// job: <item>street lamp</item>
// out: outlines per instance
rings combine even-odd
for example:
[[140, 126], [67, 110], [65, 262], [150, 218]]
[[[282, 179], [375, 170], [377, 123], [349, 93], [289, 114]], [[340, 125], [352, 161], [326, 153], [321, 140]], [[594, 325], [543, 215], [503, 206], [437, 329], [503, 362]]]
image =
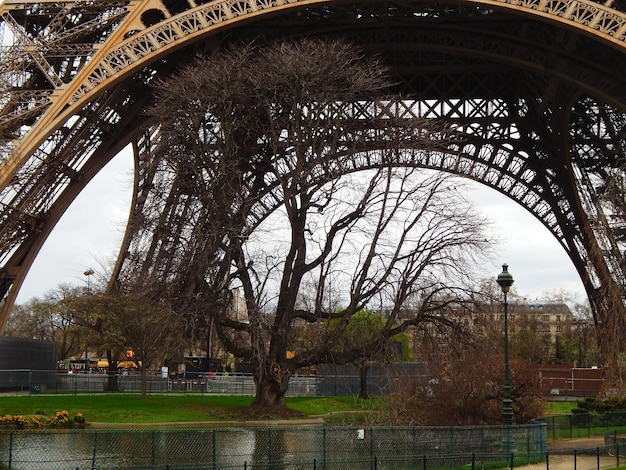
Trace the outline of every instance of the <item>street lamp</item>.
[[84, 272], [84, 274], [87, 278], [87, 294], [90, 294], [90, 276], [94, 274], [94, 270], [90, 268]]
[[[90, 276], [94, 274], [94, 270], [90, 268], [89, 268], [83, 273], [87, 278], [87, 295], [90, 295]], [[89, 371], [89, 362], [88, 349], [88, 345], [86, 345], [85, 352], [85, 371]]]
[[511, 432], [510, 426], [512, 425], [513, 412], [512, 405], [510, 379], [509, 356], [508, 323], [508, 309], [507, 294], [514, 281], [512, 276], [508, 271], [508, 264], [502, 264], [503, 271], [497, 276], [497, 282], [503, 292], [504, 298], [503, 302], [504, 312], [504, 384], [502, 406], [502, 420], [505, 427], [505, 437], [503, 441], [503, 446], [505, 451], [510, 452], [512, 447]]

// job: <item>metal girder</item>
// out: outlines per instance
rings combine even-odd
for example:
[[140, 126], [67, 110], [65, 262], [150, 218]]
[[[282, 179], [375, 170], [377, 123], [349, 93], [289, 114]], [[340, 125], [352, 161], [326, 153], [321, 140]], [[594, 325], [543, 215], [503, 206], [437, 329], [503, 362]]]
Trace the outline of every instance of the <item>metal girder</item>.
[[[105, 28], [91, 40], [106, 47], [98, 48], [88, 62], [73, 74], [72, 86], [57, 86], [58, 96], [32, 131], [22, 136], [18, 143], [12, 146], [9, 156], [0, 173], [3, 186], [26, 158], [42, 143], [43, 136], [48, 135], [71, 115], [66, 106], [76, 108], [116, 81], [136, 70], [184, 45], [188, 41], [198, 40], [209, 33], [248, 19], [292, 9], [303, 9], [316, 19], [332, 17], [334, 3], [323, 1], [319, 9], [315, 10], [315, 2], [276, 2], [227, 0], [198, 5], [179, 2], [176, 10], [169, 10], [158, 0], [136, 0], [125, 3], [129, 13], [117, 28]], [[427, 7], [441, 16], [452, 16], [459, 10], [465, 9], [464, 14], [491, 11], [479, 7], [485, 5], [538, 17], [543, 20], [555, 21], [602, 39], [618, 47], [623, 46], [626, 29], [626, 16], [618, 10], [594, 2], [531, 0], [524, 1], [503, 0], [499, 1], [476, 1], [477, 9], [454, 5], [445, 10]], [[34, 2], [30, 4], [4, 3], [0, 15], [14, 15], [21, 11], [29, 13], [31, 9], [37, 13], [32, 16], [44, 17], [43, 28], [36, 22], [28, 23], [30, 36], [50, 30], [55, 38], [55, 26], [64, 23], [57, 21], [59, 9], [72, 9], [72, 15], [79, 18], [95, 11], [101, 15], [125, 4], [104, 2]], [[378, 6], [378, 10], [363, 8], [351, 17], [352, 21], [366, 22], [370, 20], [379, 20], [389, 13]], [[45, 65], [41, 68], [45, 75], [54, 80], [51, 70]], [[410, 1], [391, 6], [399, 10], [411, 5]], [[74, 23], [70, 29], [79, 29]]]
[[[154, 77], [165, 77], [199, 50], [210, 50], [253, 38], [258, 41], [301, 36], [345, 36], [386, 60], [407, 100], [390, 108], [381, 103], [355, 103], [347, 119], [371, 123], [387, 115], [415, 115], [448, 121], [463, 139], [439, 154], [422, 155], [408, 145], [401, 164], [446, 170], [482, 182], [511, 197], [534, 214], [552, 232], [571, 257], [590, 295], [602, 318], [619, 303], [605, 300], [622, 294], [624, 238], [612, 235], [623, 229], [625, 216], [607, 202], [607, 184], [623, 177], [626, 100], [623, 78], [626, 73], [626, 15], [617, 8], [589, 1], [547, 0], [466, 1], [461, 3], [290, 1], [227, 0], [207, 3], [176, 1], [177, 11], [169, 10], [160, 0], [133, 0], [125, 2], [5, 2], [0, 5], [2, 44], [0, 55], [0, 146], [4, 161], [0, 169], [0, 295], [7, 296], [0, 326], [35, 255], [59, 217], [90, 178], [119, 150], [150, 125], [140, 111], [153, 98], [149, 84]], [[118, 268], [134, 264], [149, 273], [167, 273], [173, 264], [194, 254], [180, 250], [180, 240], [192, 237], [193, 203], [173, 178], [169, 188], [156, 196], [151, 174], [142, 173], [140, 156], [151, 152], [154, 134], [147, 133], [136, 144], [138, 166], [134, 202], [134, 217], [150, 217], [170, 228], [167, 234], [129, 224]], [[277, 197], [270, 192], [254, 214], [260, 218], [277, 204]], [[375, 165], [376, 161], [361, 161], [362, 166]]]

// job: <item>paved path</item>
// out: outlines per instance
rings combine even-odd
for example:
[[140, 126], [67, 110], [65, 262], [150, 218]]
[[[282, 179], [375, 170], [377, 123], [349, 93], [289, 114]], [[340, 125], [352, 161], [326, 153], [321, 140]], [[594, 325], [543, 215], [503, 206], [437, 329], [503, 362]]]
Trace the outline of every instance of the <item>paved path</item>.
[[600, 447], [605, 445], [604, 436], [595, 437], [584, 438], [564, 439], [559, 439], [554, 441], [550, 441], [548, 445], [549, 451], [556, 450], [562, 450], [585, 449]]
[[[589, 438], [563, 439], [549, 442], [548, 448], [549, 454], [549, 461], [522, 467], [516, 467], [516, 470], [592, 470], [614, 468], [616, 465], [616, 458], [609, 456], [607, 451], [600, 451], [599, 460], [597, 455], [580, 455], [576, 450], [601, 448], [605, 446], [604, 437], [593, 437]], [[620, 465], [626, 464], [626, 455], [624, 458], [620, 458]], [[551, 452], [558, 452], [558, 455]]]

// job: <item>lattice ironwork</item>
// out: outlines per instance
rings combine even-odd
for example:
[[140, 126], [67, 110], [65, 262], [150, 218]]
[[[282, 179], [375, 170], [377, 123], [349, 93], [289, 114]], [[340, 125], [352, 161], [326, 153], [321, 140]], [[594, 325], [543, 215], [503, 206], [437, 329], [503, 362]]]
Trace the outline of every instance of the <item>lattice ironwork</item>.
[[[533, 213], [554, 234], [575, 264], [594, 307], [598, 324], [608, 329], [626, 326], [623, 301], [626, 212], [614, 195], [623, 188], [626, 117], [626, 59], [626, 15], [620, 2], [603, 4], [589, 1], [555, 0], [483, 0], [451, 4], [411, 2], [320, 2], [237, 0], [214, 2], [171, 2], [176, 11], [155, 0], [137, 0], [102, 2], [52, 1], [27, 2], [10, 0], [0, 4], [0, 156], [0, 294], [5, 300], [0, 326], [38, 250], [71, 201], [116, 152], [133, 141], [137, 159], [134, 213], [165, 221], [173, 238], [180, 238], [193, 219], [183, 220], [189, 203], [174, 180], [169, 183], [167, 203], [152, 191], [154, 174], [145, 173], [141, 157], [151, 153], [157, 133], [142, 111], [153, 97], [149, 83], [156, 77], [165, 77], [200, 51], [207, 51], [253, 39], [258, 42], [302, 36], [344, 36], [385, 58], [406, 101], [391, 103], [379, 102], [355, 103], [343, 119], [369, 124], [387, 116], [418, 116], [446, 121], [456, 135], [444, 152], [425, 154], [407, 144], [397, 163], [444, 170], [479, 181], [507, 195]], [[134, 264], [147, 272], [166, 271], [172, 263], [175, 239], [163, 244], [157, 232], [130, 223], [117, 269]], [[277, 204], [276, 196], [269, 192], [254, 214], [259, 218]], [[375, 150], [382, 129], [370, 124], [369, 150]], [[377, 164], [364, 158], [363, 168]], [[182, 251], [177, 259], [191, 255]]]

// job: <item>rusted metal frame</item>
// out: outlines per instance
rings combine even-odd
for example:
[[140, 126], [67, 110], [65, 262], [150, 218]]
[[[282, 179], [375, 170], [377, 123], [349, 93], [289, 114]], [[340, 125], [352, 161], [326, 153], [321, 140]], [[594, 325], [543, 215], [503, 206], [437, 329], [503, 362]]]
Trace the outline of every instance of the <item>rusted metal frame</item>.
[[0, 284], [5, 288], [0, 294], [4, 302], [0, 311], [0, 331], [4, 327], [7, 317], [9, 308], [13, 305], [15, 299], [28, 270], [49, 234], [68, 206], [83, 189], [91, 178], [108, 162], [115, 152], [108, 152], [104, 151], [89, 160], [89, 168], [85, 168], [82, 172], [89, 171], [90, 176], [71, 180], [67, 184], [57, 199], [57, 204], [52, 206], [50, 210], [35, 219], [39, 222], [38, 226], [27, 232], [8, 260], [4, 263], [0, 272]]
[[52, 174], [59, 166], [72, 169], [77, 175], [78, 171], [77, 166], [79, 162], [86, 158], [86, 154], [96, 148], [99, 144], [98, 133], [91, 132], [98, 127], [98, 121], [92, 122], [84, 119], [79, 121], [70, 129], [62, 129], [58, 131], [49, 138], [47, 146], [50, 150], [44, 155], [35, 155], [31, 160], [35, 165], [27, 172], [21, 172], [17, 175], [17, 179], [20, 183], [20, 189], [17, 195], [10, 203], [11, 207], [16, 207], [25, 212], [36, 214], [45, 211], [54, 201], [53, 194], [58, 193], [60, 187], [64, 185], [64, 177], [56, 181], [55, 177], [63, 174], [56, 175]]
[[[46, 179], [41, 167], [29, 166], [33, 169], [29, 172], [23, 172], [25, 176], [19, 176], [18, 180], [27, 180], [29, 187], [29, 191], [14, 189], [9, 193], [13, 196], [9, 201], [5, 197], [0, 213], [4, 214], [19, 213], [23, 217], [13, 220], [10, 216], [0, 227], [0, 236], [4, 241], [7, 234], [21, 233], [21, 237], [25, 237], [29, 234], [17, 228], [22, 226], [24, 217], [27, 217], [35, 223], [39, 218], [38, 211], [36, 208], [49, 203], [44, 199], [40, 198], [42, 185], [41, 181]], [[0, 251], [0, 259], [4, 259], [18, 241], [11, 236], [10, 237], [11, 242], [8, 246], [2, 243]], [[56, 184], [64, 184], [62, 181]], [[32, 228], [36, 227], [33, 223]]]
[[[57, 197], [54, 204], [50, 206], [50, 210], [36, 218], [40, 224], [37, 229], [32, 231], [10, 254], [11, 256], [0, 272], [0, 278], [3, 278], [2, 285], [11, 287], [0, 312], [0, 320], [6, 317], [6, 313], [13, 303], [25, 275], [48, 235], [65, 210], [86, 185], [113, 156], [117, 154], [129, 139], [128, 135], [136, 131], [136, 125], [124, 126], [134, 118], [129, 115], [126, 121], [119, 122], [115, 132], [120, 134], [119, 136], [111, 135], [111, 139], [101, 143], [94, 152], [90, 153], [89, 157], [80, 168], [80, 176], [69, 180]], [[125, 101], [118, 96], [108, 98], [114, 103], [121, 103]], [[140, 107], [133, 110], [138, 113]], [[123, 89], [117, 92], [124, 93]], [[81, 160], [80, 155], [76, 160]], [[128, 134], [124, 138], [122, 134]]]
[[[198, 32], [196, 28], [204, 24], [208, 26], [229, 20], [240, 15], [238, 2], [225, 1], [203, 5], [189, 10], [170, 19], [165, 23], [141, 33], [136, 37], [121, 45], [117, 49], [112, 51], [102, 60], [101, 65], [95, 68], [90, 78], [85, 81], [86, 88], [79, 89], [73, 99], [74, 102], [87, 93], [100, 82], [110, 79], [111, 71], [118, 73], [122, 70], [110, 63], [110, 58], [120, 54], [118, 49], [132, 50], [137, 59], [153, 53], [169, 44], [184, 39], [179, 36], [182, 29], [177, 25], [188, 21], [192, 21], [187, 31]], [[596, 14], [605, 14], [608, 10], [593, 4], [592, 6]], [[495, 2], [503, 6], [507, 5], [508, 1]], [[250, 8], [245, 11], [250, 14], [255, 8]], [[528, 5], [529, 9], [535, 10], [536, 6]], [[148, 45], [148, 47], [136, 47], [141, 44]], [[542, 0], [533, 0], [537, 3]], [[623, 21], [626, 25], [626, 16]], [[569, 20], [574, 24], [574, 19]], [[620, 18], [614, 15], [616, 20]], [[204, 18], [198, 21], [198, 17]]]
[[[9, 103], [0, 110], [0, 125], [4, 128], [9, 127], [12, 122], [24, 122], [31, 115], [35, 112], [39, 112], [49, 104], [51, 95], [53, 91], [49, 90], [21, 89], [23, 90], [3, 90], [2, 93], [12, 97]], [[25, 111], [5, 113], [7, 107], [20, 109]]]
[[[73, 60], [79, 55], [88, 55], [93, 53], [94, 44], [60, 44], [61, 40], [69, 40], [87, 32], [92, 36], [94, 32], [111, 26], [112, 22], [117, 21], [125, 12], [124, 8], [115, 10], [115, 15], [108, 11], [103, 3], [97, 10], [93, 8], [88, 9], [98, 13], [98, 17], [87, 22], [65, 31], [61, 34], [62, 25], [68, 13], [64, 8], [70, 6], [74, 7], [87, 5], [82, 2], [69, 2], [60, 7], [50, 22], [45, 24], [46, 35], [39, 34], [34, 38], [30, 40], [31, 45], [26, 48], [33, 57], [61, 57], [61, 51], [64, 61], [53, 65], [49, 63], [50, 68], [59, 71], [64, 70], [65, 77], [76, 73], [75, 67], [84, 65], [84, 61]], [[12, 117], [3, 123], [4, 133], [10, 133], [12, 128], [17, 128], [26, 120], [37, 116], [44, 112], [50, 104], [49, 95], [39, 102], [35, 102], [26, 108], [8, 104]], [[4, 13], [6, 24], [13, 24], [13, 29], [18, 28], [9, 11]], [[19, 52], [19, 43], [15, 47], [7, 49]], [[4, 59], [2, 68], [11, 67]], [[48, 67], [44, 67], [43, 72], [50, 74]], [[82, 14], [85, 9], [81, 7], [78, 14]], [[23, 61], [24, 54], [27, 50], [23, 50], [21, 56]], [[52, 80], [55, 85], [59, 87], [60, 83]], [[6, 114], [7, 106], [3, 106]], [[25, 37], [23, 33], [19, 37]], [[12, 127], [10, 120], [14, 122]], [[61, 81], [61, 76], [57, 76]], [[49, 94], [53, 91], [49, 90]]]
[[[430, 161], [430, 167], [453, 171], [458, 174], [463, 174], [477, 180], [482, 181], [486, 179], [484, 174], [478, 175], [469, 175], [459, 170], [459, 166], [455, 164], [448, 165], [441, 161], [434, 162]], [[180, 212], [174, 208], [180, 199], [174, 197], [167, 204], [162, 214], [170, 217], [172, 213]], [[486, 162], [490, 172], [502, 173], [502, 165], [496, 163], [492, 160], [487, 160]], [[156, 256], [148, 254], [143, 260], [150, 265], [158, 264], [163, 255]], [[498, 181], [500, 184], [505, 180], [501, 177], [496, 180], [491, 181], [493, 186], [503, 192], [512, 191], [511, 186], [498, 187]], [[395, 163], [404, 165], [411, 164], [415, 165], [417, 163], [421, 166], [428, 166], [422, 160], [418, 163], [417, 159], [411, 162], [405, 159], [400, 162]], [[163, 253], [167, 256], [171, 255], [171, 251], [172, 247], [169, 247], [160, 253]], [[511, 172], [508, 172], [512, 175], [508, 180], [512, 182], [516, 180]], [[189, 243], [185, 248], [192, 249], [194, 243]], [[373, 166], [376, 164], [372, 161], [368, 159], [368, 165]], [[451, 156], [447, 161], [453, 162], [455, 157]], [[356, 167], [352, 169], [343, 169], [346, 171], [356, 171]], [[175, 228], [176, 224], [168, 224], [168, 227], [173, 226]], [[522, 165], [515, 165], [515, 167], [521, 169]], [[528, 188], [522, 191], [528, 194]], [[162, 226], [163, 220], [157, 225]], [[514, 165], [507, 165], [508, 169]], [[153, 246], [155, 243], [155, 238], [153, 238]], [[172, 186], [171, 191], [176, 190]], [[150, 259], [154, 260], [152, 262], [148, 261]], [[145, 241], [139, 244], [145, 244]]]
[[[487, 36], [479, 31], [475, 34], [480, 37], [480, 41], [475, 40], [468, 46], [465, 41], [466, 37], [460, 32], [450, 32], [449, 35], [455, 39], [446, 38], [446, 46], [457, 48], [459, 53], [467, 54], [469, 49], [477, 57], [497, 57], [500, 64], [508, 63], [517, 66], [523, 66], [527, 70], [533, 70], [544, 73], [548, 70], [556, 77], [560, 77], [563, 81], [573, 83], [585, 90], [596, 95], [601, 94], [608, 102], [619, 103], [626, 103], [626, 95], [622, 86], [624, 67], [620, 67], [621, 61], [603, 64], [597, 61], [592, 61], [579, 54], [569, 53], [562, 49], [557, 50], [560, 60], [557, 67], [553, 56], [550, 52], [554, 50], [554, 46], [550, 44], [535, 48], [533, 43], [521, 43], [520, 38], [512, 37], [508, 38], [495, 36]], [[432, 47], [437, 45], [439, 35], [428, 35], [422, 33], [418, 48], [427, 50], [428, 44]], [[474, 75], [480, 84], [481, 71], [478, 67]], [[416, 72], [424, 74], [423, 68], [416, 67]], [[446, 74], [444, 66], [440, 66], [441, 70]], [[500, 86], [505, 86], [506, 82], [502, 81]], [[443, 97], [447, 90], [441, 90]], [[432, 82], [432, 86], [436, 88], [436, 82]], [[467, 94], [471, 95], [471, 90], [466, 90]], [[405, 64], [406, 73], [410, 73]], [[468, 76], [466, 70], [463, 76]], [[495, 89], [493, 95], [498, 95]], [[542, 54], [541, 49], [546, 49]]]
[[77, 169], [100, 144], [102, 140], [103, 128], [113, 129], [122, 118], [126, 111], [116, 111], [118, 97], [113, 93], [108, 93], [100, 97], [99, 101], [90, 105], [80, 112], [79, 117], [71, 127], [59, 129], [43, 147], [47, 147], [52, 150], [40, 160], [42, 165], [49, 165], [56, 161], [61, 161], [70, 168]]
[[[97, 130], [104, 125], [110, 126], [112, 122], [106, 122], [106, 112], [99, 119], [87, 119], [77, 120], [71, 131], [65, 132], [61, 130], [53, 136], [55, 140], [49, 142], [48, 146], [51, 150], [48, 154], [32, 157], [33, 164], [28, 166], [18, 174], [17, 179], [20, 183], [19, 188], [10, 191], [14, 194], [9, 200], [6, 196], [2, 198], [5, 205], [3, 210], [17, 210], [23, 214], [27, 213], [36, 218], [47, 211], [49, 207], [57, 203], [57, 199], [69, 182], [80, 178], [81, 168], [90, 157], [102, 145], [101, 132]], [[11, 222], [1, 225], [0, 234], [13, 230]], [[11, 247], [4, 247], [2, 251], [3, 257]], [[115, 102], [116, 98], [110, 99]]]
[[[173, 184], [160, 207], [164, 209], [157, 214], [158, 218], [152, 223], [148, 231], [151, 235], [150, 240], [148, 244], [144, 243], [144, 252], [140, 257], [144, 260], [139, 267], [135, 264], [134, 268], [139, 268], [137, 274], [141, 277], [149, 278], [155, 271], [161, 271], [154, 265], [158, 265], [159, 260], [163, 258], [162, 253], [164, 242], [162, 235], [167, 231], [167, 222], [169, 213], [177, 198], [177, 194], [173, 190]], [[133, 244], [131, 243], [129, 247], [132, 251]], [[142, 230], [141, 234], [147, 233]], [[162, 191], [161, 187], [158, 191]]]
[[[55, 48], [56, 47], [63, 48], [66, 46], [72, 46], [68, 42], [87, 35], [93, 38], [98, 31], [105, 33], [121, 21], [127, 15], [128, 11], [125, 5], [120, 5], [115, 8], [106, 8], [91, 11], [92, 17], [78, 24], [72, 24], [68, 20], [69, 28], [63, 28], [56, 29], [56, 34], [51, 34], [46, 32], [47, 41], [45, 47]], [[78, 14], [84, 15], [85, 10], [81, 9], [82, 2], [77, 2], [74, 6], [73, 10], [77, 10]], [[82, 44], [85, 46], [89, 46], [92, 52], [95, 46], [93, 42]], [[98, 34], [104, 39], [107, 34]]]
[[[9, 183], [10, 179], [13, 177], [30, 153], [34, 152], [36, 147], [40, 146], [45, 136], [53, 133], [55, 129], [62, 125], [62, 121], [69, 119], [71, 112], [75, 108], [67, 107], [63, 97], [66, 92], [60, 87], [58, 87], [56, 99], [52, 100], [51, 104], [30, 129], [16, 142], [13, 150], [8, 155], [2, 167], [4, 173], [3, 186]], [[118, 27], [110, 31], [103, 40], [113, 38], [119, 36]], [[138, 3], [143, 3], [139, 0], [128, 0], [129, 11], [137, 6]], [[108, 4], [99, 3], [100, 11], [106, 10]], [[80, 70], [76, 75], [80, 77]], [[97, 49], [93, 55], [98, 54]], [[46, 122], [45, 126], [42, 122]], [[68, 87], [73, 89], [73, 86]]]
[[[103, 77], [108, 77], [111, 70], [116, 70], [115, 68], [111, 68], [108, 66], [103, 66], [103, 68], [101, 68], [101, 72], [93, 72], [97, 75], [99, 74]], [[163, 38], [167, 37], [170, 41], [174, 38], [176, 38], [176, 34], [178, 34], [179, 33], [174, 33], [170, 35], [162, 36], [162, 38]], [[177, 27], [171, 26], [175, 29], [178, 29], [180, 33], [180, 28], [175, 28]], [[195, 21], [194, 22], [195, 25], [201, 24]], [[182, 21], [184, 20], [179, 20]]]
[[154, 150], [154, 137], [156, 132], [155, 128], [149, 127], [141, 133], [139, 137], [133, 140], [132, 145], [134, 164], [135, 169], [134, 174], [132, 197], [128, 222], [112, 274], [110, 281], [109, 288], [117, 287], [118, 283], [122, 278], [124, 265], [128, 260], [128, 256], [131, 251], [130, 246], [133, 239], [138, 233], [141, 227], [141, 220], [154, 176], [154, 171], [151, 172], [146, 170], [147, 167], [146, 162]]
[[[564, 221], [564, 225], [569, 222], [571, 226], [569, 243], [578, 247], [577, 253], [569, 255], [580, 275], [592, 307], [592, 312], [597, 323], [604, 323], [600, 333], [617, 325], [621, 329], [624, 325], [623, 286], [617, 286], [615, 274], [611, 272], [610, 263], [602, 249], [603, 239], [612, 235], [606, 229], [606, 215], [603, 208], [599, 207], [593, 184], [584, 166], [577, 165], [581, 148], [576, 146], [576, 141], [571, 138], [582, 133], [571, 130], [586, 124], [578, 120], [572, 119], [571, 111], [581, 104], [579, 96], [573, 92], [569, 97], [564, 93], [552, 102], [553, 114], [553, 122], [556, 131], [555, 136], [560, 136], [560, 141], [555, 142], [555, 151], [563, 168], [556, 173], [557, 181], [564, 192], [571, 209], [571, 219]], [[609, 355], [607, 359], [614, 360], [615, 346], [608, 337], [601, 335], [602, 352]], [[588, 99], [584, 105], [593, 106]]]
[[[624, 256], [623, 251], [615, 239], [611, 225], [606, 216], [600, 197], [595, 190], [588, 173], [583, 169], [579, 169], [580, 175], [577, 179], [578, 187], [585, 213], [592, 221], [590, 228], [594, 234], [594, 238], [599, 250], [604, 254], [604, 262], [614, 278], [624, 280], [624, 274], [622, 262]], [[601, 287], [603, 276], [596, 273], [596, 276], [592, 278], [595, 288]], [[593, 261], [592, 257], [587, 257], [587, 265], [595, 270], [598, 269]]]
[[[189, 256], [188, 251], [199, 243], [194, 237], [193, 233], [201, 237], [207, 236], [203, 228], [204, 222], [210, 220], [210, 215], [202, 212], [192, 216], [188, 216], [190, 210], [195, 209], [196, 203], [189, 195], [187, 189], [182, 188], [176, 183], [180, 175], [175, 175], [166, 188], [158, 187], [159, 192], [167, 191], [166, 205], [160, 204], [163, 198], [148, 198], [144, 195], [143, 200], [150, 199], [151, 203], [156, 205], [148, 208], [144, 205], [144, 212], [161, 213], [160, 219], [156, 222], [147, 227], [136, 227], [134, 237], [130, 244], [130, 251], [134, 251], [132, 245], [144, 246], [149, 245], [150, 247], [143, 257], [141, 264], [145, 270], [143, 275], [149, 275], [150, 266], [152, 273], [158, 272], [168, 276], [175, 275], [178, 269], [173, 263]], [[159, 229], [167, 226], [167, 237], [161, 237]], [[186, 240], [185, 243], [180, 243], [184, 236]], [[134, 212], [141, 210], [134, 207]], [[183, 252], [180, 247], [184, 247]]]
[[41, 44], [38, 40], [29, 36], [20, 26], [10, 14], [3, 14], [2, 17], [5, 24], [9, 25], [12, 32], [17, 39], [17, 42], [24, 45], [28, 53], [32, 60], [37, 66], [42, 75], [46, 77], [53, 86], [58, 87], [62, 86], [63, 83], [52, 66], [38, 49]]

